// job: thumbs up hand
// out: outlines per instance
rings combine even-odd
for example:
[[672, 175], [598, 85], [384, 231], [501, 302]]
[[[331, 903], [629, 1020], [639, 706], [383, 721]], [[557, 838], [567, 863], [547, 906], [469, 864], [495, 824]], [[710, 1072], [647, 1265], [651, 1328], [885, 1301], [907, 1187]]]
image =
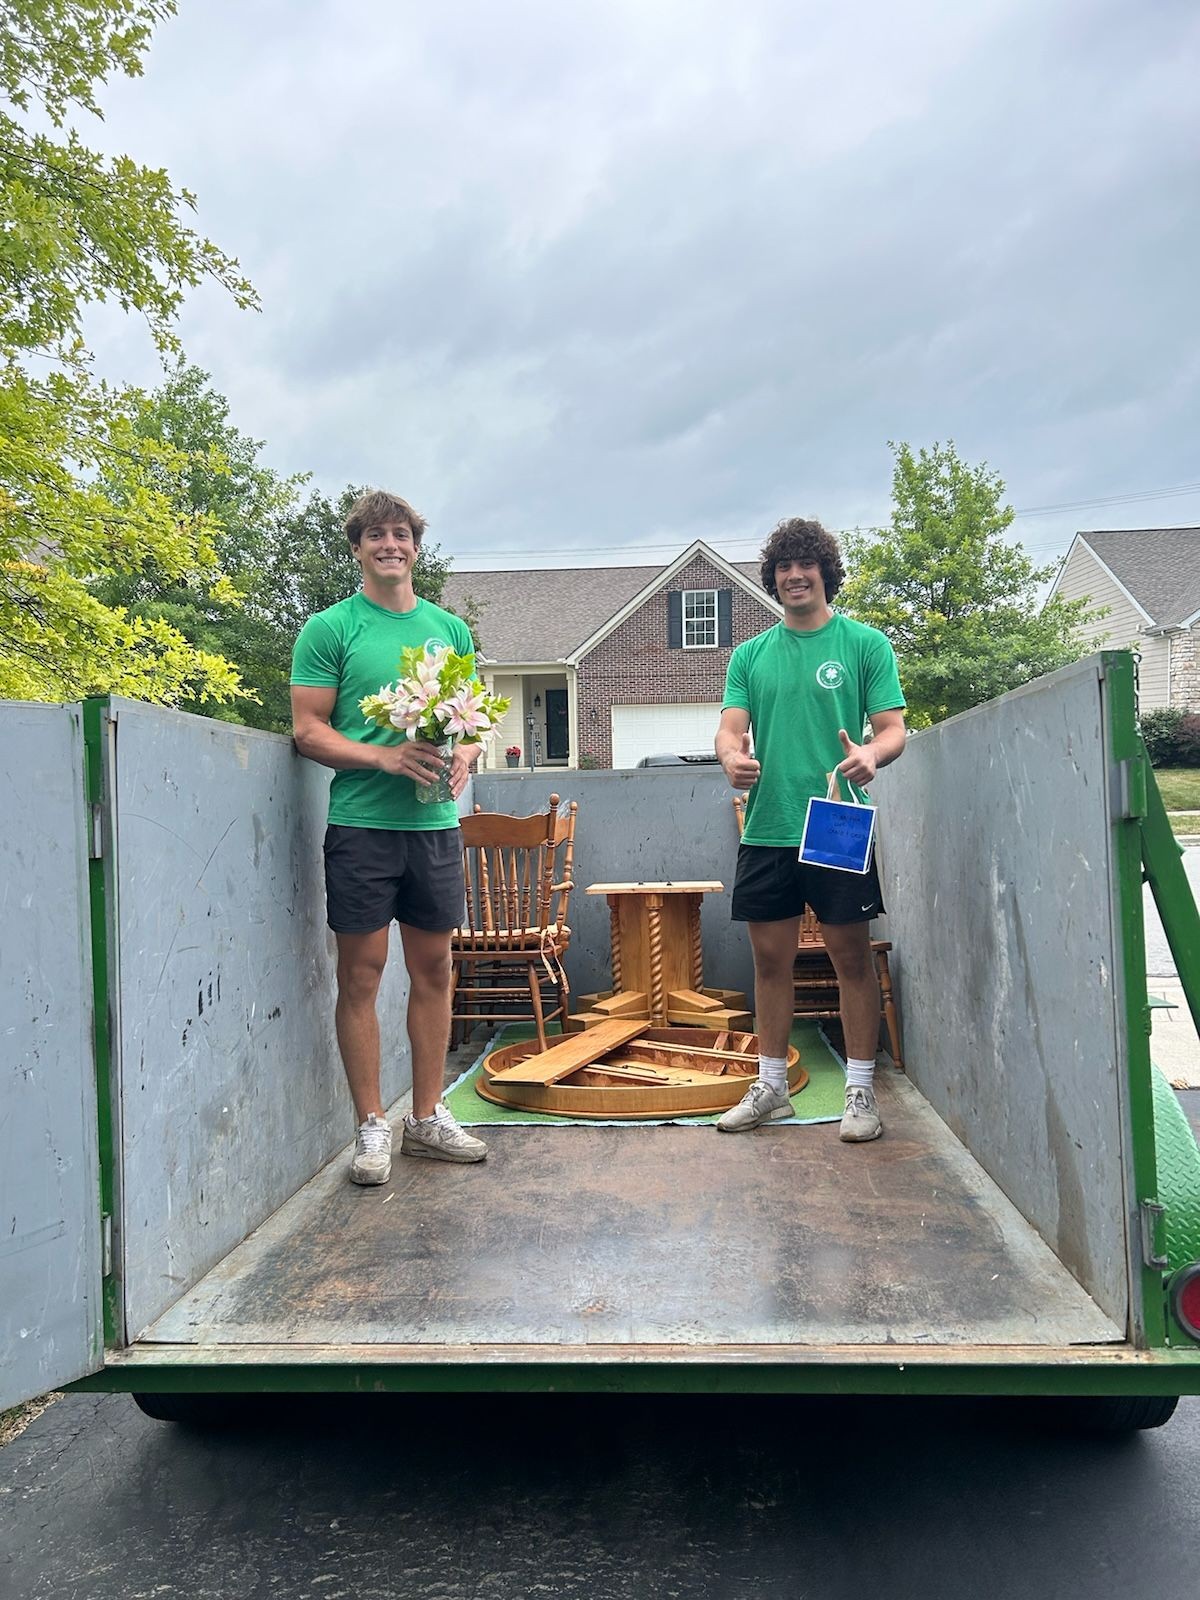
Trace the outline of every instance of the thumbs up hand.
[[726, 775], [732, 787], [736, 789], [749, 790], [757, 780], [761, 771], [760, 765], [751, 752], [751, 740], [749, 732], [742, 734], [739, 746], [731, 753], [724, 757], [723, 764]]
[[877, 762], [869, 745], [860, 745], [853, 742], [844, 729], [839, 729], [839, 737], [846, 757], [838, 766], [837, 770], [848, 781], [859, 787], [869, 784], [875, 777]]

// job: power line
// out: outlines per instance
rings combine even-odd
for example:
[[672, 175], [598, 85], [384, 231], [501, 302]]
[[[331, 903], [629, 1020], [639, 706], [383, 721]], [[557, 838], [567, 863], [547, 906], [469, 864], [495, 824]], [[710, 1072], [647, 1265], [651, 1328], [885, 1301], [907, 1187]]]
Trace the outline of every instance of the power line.
[[1120, 495], [1109, 496], [1074, 502], [1056, 504], [1020, 509], [1015, 512], [1016, 518], [1096, 508], [1129, 503], [1137, 503], [1181, 496], [1200, 494], [1200, 482], [1168, 488], [1141, 491]]
[[[1103, 508], [1117, 505], [1141, 503], [1200, 494], [1200, 482], [1097, 498], [1015, 509], [1014, 519]], [[577, 556], [614, 554], [613, 545], [587, 547], [571, 547], [569, 551], [544, 547], [455, 553], [456, 563], [479, 558], [521, 558], [562, 553]], [[681, 542], [677, 539], [667, 543], [644, 544], [628, 551], [627, 565], [644, 565], [636, 558], [645, 555], [679, 551]], [[719, 538], [714, 542], [722, 547], [739, 546], [760, 547], [764, 536], [757, 534]], [[1057, 537], [1028, 546], [1032, 549], [1047, 548], [1060, 542]], [[858, 529], [830, 529], [835, 535], [845, 535]]]

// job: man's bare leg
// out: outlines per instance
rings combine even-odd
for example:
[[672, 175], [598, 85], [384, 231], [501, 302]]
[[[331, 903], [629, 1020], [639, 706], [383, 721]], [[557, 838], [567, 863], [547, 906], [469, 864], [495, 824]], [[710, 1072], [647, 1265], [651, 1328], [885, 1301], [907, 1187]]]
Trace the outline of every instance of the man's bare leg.
[[754, 958], [755, 984], [755, 1007], [760, 1053], [773, 1058], [786, 1057], [794, 1013], [794, 965], [797, 949], [800, 919], [796, 917], [779, 921], [747, 924]]
[[407, 1021], [412, 1057], [412, 1107], [415, 1118], [431, 1117], [443, 1091], [451, 1021], [451, 975], [450, 932], [429, 932], [401, 923], [400, 931], [410, 986]]
[[850, 1058], [874, 1061], [879, 1041], [881, 1002], [878, 980], [870, 945], [870, 924], [821, 925], [821, 935], [838, 977], [840, 1012], [847, 1054]]
[[791, 1107], [787, 1089], [786, 1061], [794, 1008], [793, 964], [796, 956], [799, 917], [779, 921], [748, 924], [755, 965], [755, 1007], [759, 1046], [759, 1074], [737, 1106], [731, 1108], [718, 1120], [719, 1131], [730, 1133], [749, 1131], [771, 1121], [791, 1117]]
[[430, 933], [401, 923], [401, 934], [410, 981], [408, 1028], [412, 1054], [413, 1112], [404, 1122], [401, 1150], [404, 1155], [453, 1162], [480, 1162], [488, 1156], [486, 1143], [463, 1130], [445, 1107], [437, 1108], [443, 1092], [451, 1022], [451, 977], [450, 932]]
[[338, 952], [337, 979], [338, 990], [335, 1017], [338, 1043], [358, 1122], [362, 1124], [370, 1114], [383, 1115], [380, 1078], [380, 1037], [376, 1007], [377, 996], [388, 953], [389, 929], [385, 927], [369, 934], [336, 934]]
[[874, 1068], [880, 1029], [880, 991], [871, 949], [869, 923], [822, 925], [822, 937], [838, 977], [841, 1013], [847, 1060], [847, 1087], [846, 1104], [839, 1135], [846, 1142], [865, 1142], [877, 1138], [882, 1130], [873, 1088]]

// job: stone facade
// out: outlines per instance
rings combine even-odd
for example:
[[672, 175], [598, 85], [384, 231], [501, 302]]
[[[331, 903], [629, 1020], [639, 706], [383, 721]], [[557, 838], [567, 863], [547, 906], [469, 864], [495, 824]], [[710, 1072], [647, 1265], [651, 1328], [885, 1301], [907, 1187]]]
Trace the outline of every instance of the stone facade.
[[731, 589], [732, 646], [765, 630], [778, 619], [765, 594], [760, 602], [702, 555], [698, 555], [594, 647], [578, 663], [579, 733], [580, 755], [603, 768], [612, 767], [612, 709], [614, 705], [718, 702], [723, 694], [726, 669], [733, 648], [673, 649], [668, 646], [668, 591]]
[[1200, 650], [1197, 627], [1171, 635], [1170, 644], [1170, 704], [1192, 713], [1200, 712]]

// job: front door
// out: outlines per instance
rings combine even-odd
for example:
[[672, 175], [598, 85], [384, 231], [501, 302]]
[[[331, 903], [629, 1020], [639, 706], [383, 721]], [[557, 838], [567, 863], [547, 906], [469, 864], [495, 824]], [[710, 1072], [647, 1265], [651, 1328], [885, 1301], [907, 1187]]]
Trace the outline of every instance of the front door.
[[547, 689], [546, 694], [546, 756], [548, 760], [567, 759], [569, 746], [567, 690], [563, 689]]

